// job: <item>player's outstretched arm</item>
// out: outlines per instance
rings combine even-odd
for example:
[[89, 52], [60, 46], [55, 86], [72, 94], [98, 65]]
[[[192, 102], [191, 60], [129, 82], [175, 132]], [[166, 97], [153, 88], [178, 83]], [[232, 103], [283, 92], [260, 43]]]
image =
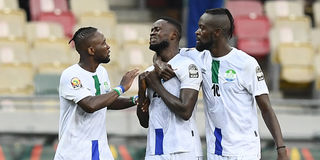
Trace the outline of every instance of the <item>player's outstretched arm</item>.
[[198, 91], [193, 89], [184, 88], [180, 90], [180, 97], [177, 97], [173, 95], [166, 90], [161, 83], [159, 78], [155, 71], [151, 71], [153, 72], [147, 72], [150, 73], [146, 76], [146, 80], [148, 87], [150, 87], [159, 95], [170, 110], [180, 117], [185, 120], [189, 120], [192, 115], [193, 110], [198, 98]]
[[148, 128], [149, 116], [148, 108], [150, 104], [150, 101], [148, 97], [146, 97], [147, 83], [146, 85], [145, 77], [146, 73], [143, 73], [139, 75], [139, 85], [138, 98], [139, 96], [137, 107], [137, 112], [136, 110], [137, 116], [138, 118], [141, 126], [145, 128]]
[[261, 111], [262, 115], [262, 116], [267, 127], [271, 133], [277, 147], [278, 156], [277, 160], [289, 160], [287, 153], [286, 148], [284, 144], [280, 126], [277, 118], [272, 108], [270, 102], [269, 97], [267, 94], [263, 94], [259, 96], [257, 96], [255, 97], [258, 105]]
[[[89, 96], [84, 98], [78, 102], [78, 105], [85, 111], [89, 113], [92, 113], [103, 108], [108, 106], [108, 109], [118, 109], [127, 108], [134, 105], [128, 100], [124, 100], [123, 103], [117, 102], [116, 101], [120, 95], [117, 91], [118, 90], [113, 90], [109, 92], [108, 93], [96, 96]], [[134, 79], [138, 74], [138, 69], [133, 69], [135, 70], [128, 71], [123, 77], [120, 83], [121, 87], [122, 86], [125, 92], [126, 91], [130, 88]]]

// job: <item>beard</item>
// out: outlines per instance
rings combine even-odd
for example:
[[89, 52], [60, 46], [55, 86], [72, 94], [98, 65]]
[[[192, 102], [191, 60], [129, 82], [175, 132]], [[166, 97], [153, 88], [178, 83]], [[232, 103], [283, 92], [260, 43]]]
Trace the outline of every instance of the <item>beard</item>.
[[150, 44], [149, 49], [156, 52], [157, 53], [162, 50], [168, 47], [169, 46], [169, 42], [166, 40], [163, 41], [157, 44]]
[[196, 45], [196, 49], [201, 52], [204, 50], [210, 50], [213, 46], [212, 47], [213, 43], [213, 40], [211, 39], [207, 42], [203, 43], [201, 42]]
[[106, 59], [102, 59], [101, 58], [100, 63], [105, 63], [105, 64], [110, 62], [110, 58], [108, 57], [104, 58]]

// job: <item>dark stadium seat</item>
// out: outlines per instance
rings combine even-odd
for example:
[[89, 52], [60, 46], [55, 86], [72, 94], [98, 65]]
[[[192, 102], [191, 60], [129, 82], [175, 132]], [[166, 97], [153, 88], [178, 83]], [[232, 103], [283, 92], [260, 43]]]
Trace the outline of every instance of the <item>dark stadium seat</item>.
[[320, 28], [320, 1], [315, 1], [313, 4], [313, 11], [315, 23], [316, 27]]
[[[34, 84], [35, 88], [34, 93], [36, 95], [58, 95], [59, 87], [60, 78], [60, 74], [41, 73], [40, 73], [38, 74], [36, 74], [34, 78]], [[48, 85], [49, 84], [51, 85]]]
[[68, 7], [67, 0], [29, 0], [29, 2], [31, 18], [33, 21], [38, 20], [41, 13], [46, 12], [64, 12], [68, 11]]
[[228, 0], [230, 1], [226, 1], [226, 8], [229, 9], [233, 16], [233, 17], [242, 16], [247, 16], [251, 14], [259, 15], [263, 15], [263, 6], [261, 2], [262, 1], [248, 0]]

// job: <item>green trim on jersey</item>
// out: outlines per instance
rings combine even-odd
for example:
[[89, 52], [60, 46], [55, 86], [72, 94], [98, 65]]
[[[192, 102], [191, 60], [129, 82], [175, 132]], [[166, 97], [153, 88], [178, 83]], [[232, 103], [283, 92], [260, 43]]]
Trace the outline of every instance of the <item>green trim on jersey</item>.
[[212, 60], [212, 65], [211, 69], [212, 73], [212, 83], [214, 83], [218, 84], [219, 83], [218, 78], [220, 63], [220, 61]]
[[92, 76], [94, 80], [96, 92], [95, 95], [100, 95], [101, 94], [100, 87], [99, 79], [98, 79], [97, 75], [93, 75], [95, 76]]

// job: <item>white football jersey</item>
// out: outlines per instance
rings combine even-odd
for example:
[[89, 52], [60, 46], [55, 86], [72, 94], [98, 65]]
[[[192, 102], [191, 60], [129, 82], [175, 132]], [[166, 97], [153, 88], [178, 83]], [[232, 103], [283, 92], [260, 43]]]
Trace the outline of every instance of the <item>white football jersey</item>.
[[263, 74], [256, 60], [252, 57], [242, 51], [233, 47], [229, 54], [218, 58], [212, 57], [209, 51], [198, 52], [196, 49], [185, 49], [190, 51], [188, 52], [183, 52], [185, 56], [187, 56], [194, 60], [201, 69], [203, 80], [203, 90], [206, 120], [206, 130], [207, 152], [218, 155], [229, 156], [240, 156], [247, 155], [260, 157], [260, 144], [255, 96], [263, 94], [268, 94], [268, 90], [264, 78]]
[[59, 89], [60, 105], [59, 137], [59, 143], [54, 160], [61, 160], [72, 159], [83, 160], [103, 160], [114, 160], [108, 145], [106, 129], [106, 108], [101, 109], [93, 113], [86, 113], [77, 103], [85, 97], [98, 95], [106, 93], [110, 91], [110, 81], [106, 70], [102, 66], [98, 66], [95, 73], [90, 72], [83, 69], [77, 63], [64, 70], [61, 76]]
[[[149, 113], [149, 123], [147, 143], [147, 147], [146, 156], [161, 155], [166, 155], [174, 153], [190, 152], [194, 152], [196, 156], [202, 156], [202, 152], [200, 138], [197, 129], [195, 121], [195, 114], [196, 106], [190, 119], [186, 121], [176, 115], [169, 109], [161, 98], [153, 90], [148, 88], [147, 93], [150, 100]], [[178, 54], [168, 62], [172, 67], [176, 75], [177, 76], [167, 81], [162, 81], [164, 88], [169, 92], [177, 97], [179, 97], [181, 89], [186, 88], [193, 89], [199, 91], [200, 86], [202, 78], [199, 68], [192, 60], [179, 54]], [[153, 66], [147, 69], [147, 71], [153, 71]]]

